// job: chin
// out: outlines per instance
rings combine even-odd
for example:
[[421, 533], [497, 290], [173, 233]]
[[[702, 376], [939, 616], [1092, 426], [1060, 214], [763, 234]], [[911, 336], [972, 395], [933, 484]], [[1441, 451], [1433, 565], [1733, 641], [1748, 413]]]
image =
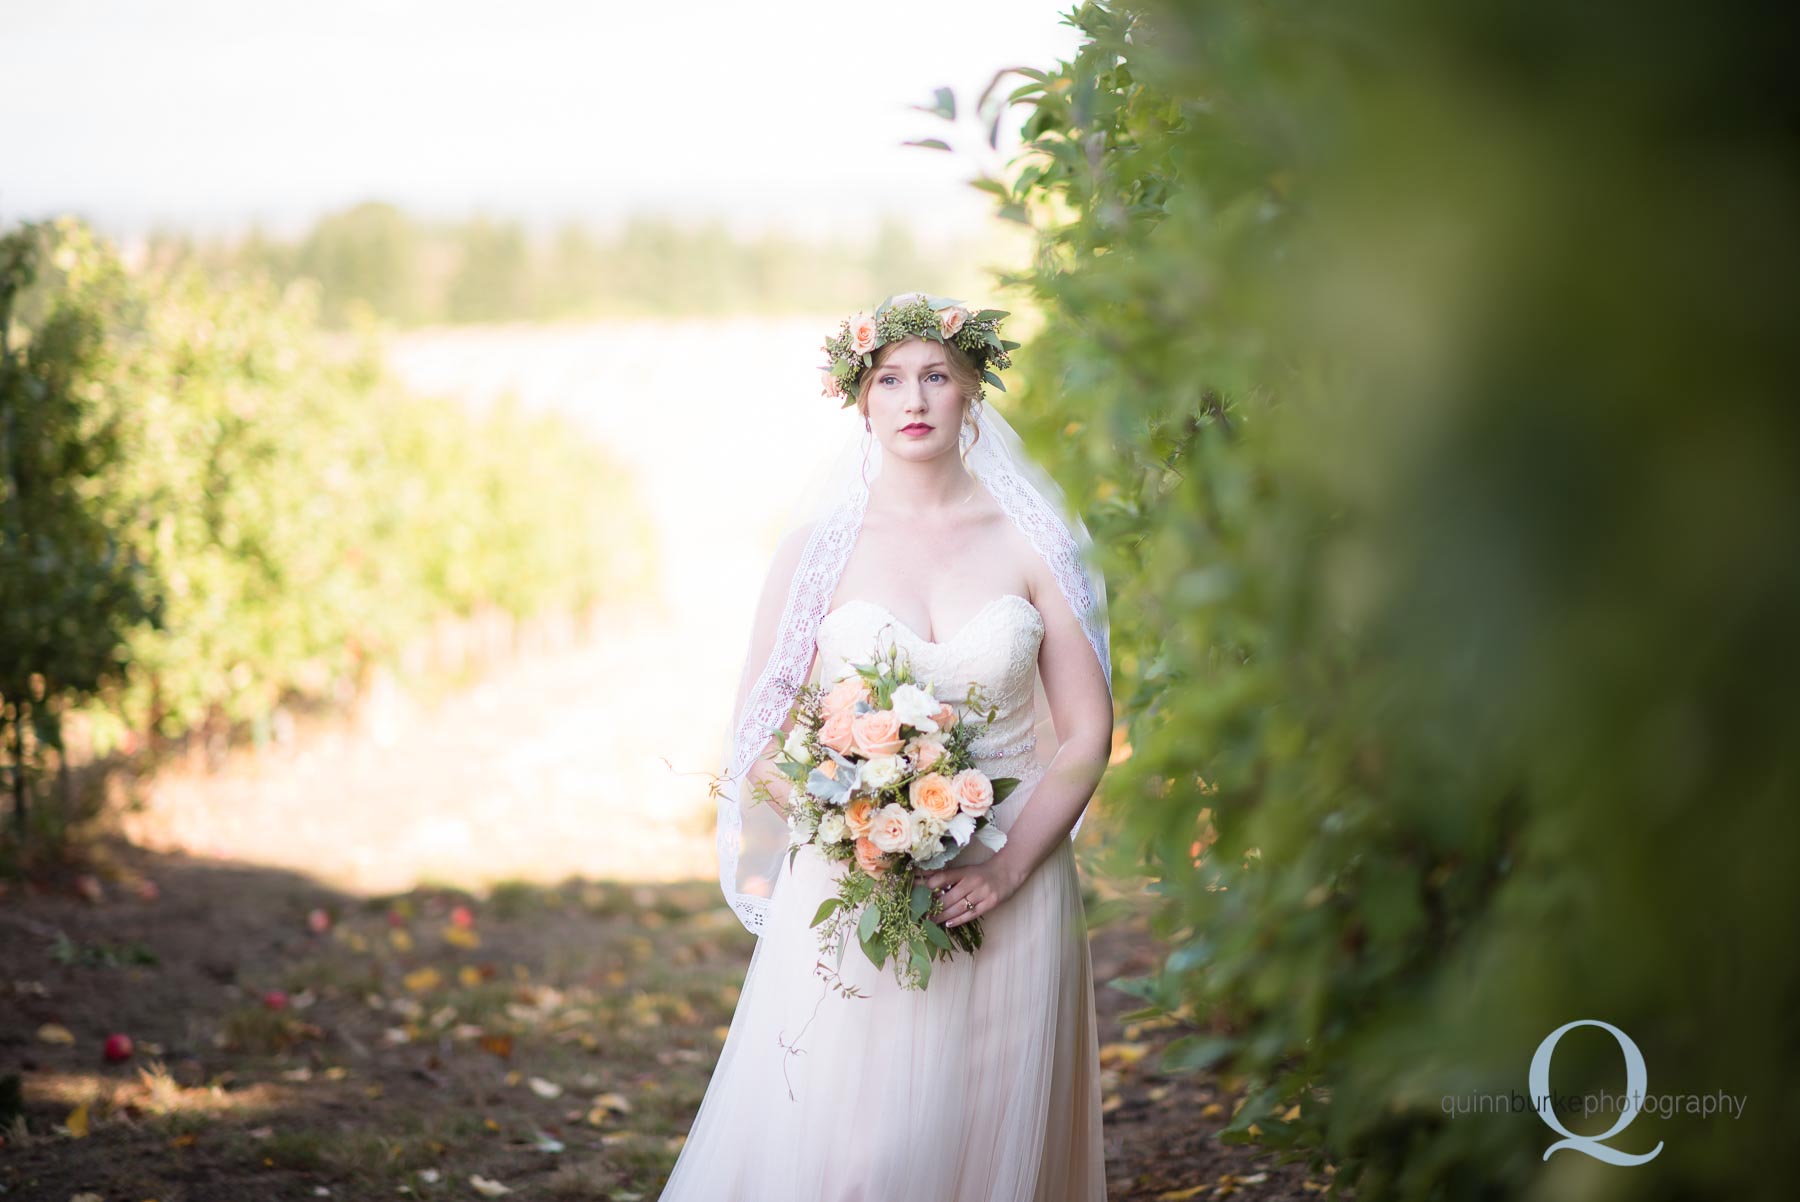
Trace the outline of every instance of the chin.
[[925, 461], [945, 453], [954, 453], [957, 449], [956, 439], [941, 437], [942, 431], [934, 431], [933, 437], [917, 441], [898, 436], [885, 448], [885, 452], [901, 459], [912, 461]]

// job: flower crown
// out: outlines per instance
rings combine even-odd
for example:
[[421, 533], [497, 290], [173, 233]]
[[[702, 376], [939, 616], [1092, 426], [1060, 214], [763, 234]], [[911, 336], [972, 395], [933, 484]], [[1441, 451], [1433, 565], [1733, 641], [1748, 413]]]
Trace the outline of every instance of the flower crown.
[[[999, 322], [1010, 314], [1005, 311], [988, 309], [972, 312], [959, 301], [913, 292], [889, 297], [871, 314], [860, 311], [844, 319], [838, 332], [822, 345], [830, 361], [822, 368], [823, 396], [841, 398], [843, 408], [854, 404], [862, 373], [872, 365], [874, 352], [884, 345], [915, 336], [953, 345], [964, 351], [979, 368], [983, 380], [1003, 392], [1006, 388], [994, 370], [1012, 366], [1008, 352], [1021, 344], [999, 338]], [[980, 388], [976, 400], [985, 399], [985, 388]]]

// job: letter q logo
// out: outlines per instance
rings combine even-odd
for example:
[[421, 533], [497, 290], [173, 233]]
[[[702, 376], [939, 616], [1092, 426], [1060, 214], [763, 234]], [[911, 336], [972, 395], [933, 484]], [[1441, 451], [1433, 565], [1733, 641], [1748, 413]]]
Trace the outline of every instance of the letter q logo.
[[[1622, 1030], [1602, 1020], [1574, 1020], [1552, 1031], [1536, 1049], [1529, 1070], [1529, 1087], [1541, 1119], [1564, 1138], [1551, 1145], [1544, 1154], [1545, 1161], [1556, 1151], [1569, 1147], [1604, 1162], [1622, 1166], [1640, 1165], [1654, 1158], [1665, 1146], [1661, 1140], [1649, 1153], [1628, 1155], [1601, 1142], [1619, 1134], [1633, 1121], [1640, 1110], [1647, 1081], [1646, 1065], [1639, 1048]], [[1626, 1063], [1626, 1097], [1638, 1100], [1636, 1104], [1624, 1107], [1612, 1128], [1597, 1136], [1578, 1135], [1563, 1127], [1548, 1102], [1550, 1095], [1549, 1070], [1554, 1048], [1565, 1032], [1580, 1026], [1600, 1027], [1611, 1033], [1620, 1045]]]

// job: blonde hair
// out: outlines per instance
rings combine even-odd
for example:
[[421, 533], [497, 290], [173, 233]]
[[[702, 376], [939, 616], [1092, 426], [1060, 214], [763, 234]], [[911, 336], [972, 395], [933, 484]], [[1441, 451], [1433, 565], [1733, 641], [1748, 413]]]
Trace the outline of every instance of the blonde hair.
[[[978, 401], [983, 381], [979, 368], [966, 352], [951, 341], [938, 343], [946, 353], [946, 368], [963, 400], [965, 418], [973, 404]], [[883, 365], [898, 347], [914, 341], [928, 341], [914, 336], [885, 344], [875, 352], [871, 366], [864, 371], [858, 385], [856, 406], [859, 413], [868, 420], [868, 394]], [[978, 422], [975, 429], [975, 440], [979, 441], [980, 431]]]

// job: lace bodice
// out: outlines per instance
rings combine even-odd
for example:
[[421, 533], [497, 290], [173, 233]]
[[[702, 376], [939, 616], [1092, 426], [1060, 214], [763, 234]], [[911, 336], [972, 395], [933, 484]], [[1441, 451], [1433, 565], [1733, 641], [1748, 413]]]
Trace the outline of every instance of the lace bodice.
[[895, 645], [909, 658], [915, 677], [932, 685], [935, 697], [957, 703], [975, 683], [999, 712], [973, 745], [977, 767], [992, 777], [1018, 777], [1022, 784], [1042, 773], [1042, 765], [1035, 754], [1034, 703], [1038, 653], [1044, 632], [1043, 616], [1025, 596], [1008, 593], [995, 597], [949, 639], [939, 642], [923, 638], [879, 604], [857, 598], [827, 613], [817, 629], [821, 681], [829, 684], [847, 673], [850, 662], [869, 662], [879, 648]]

